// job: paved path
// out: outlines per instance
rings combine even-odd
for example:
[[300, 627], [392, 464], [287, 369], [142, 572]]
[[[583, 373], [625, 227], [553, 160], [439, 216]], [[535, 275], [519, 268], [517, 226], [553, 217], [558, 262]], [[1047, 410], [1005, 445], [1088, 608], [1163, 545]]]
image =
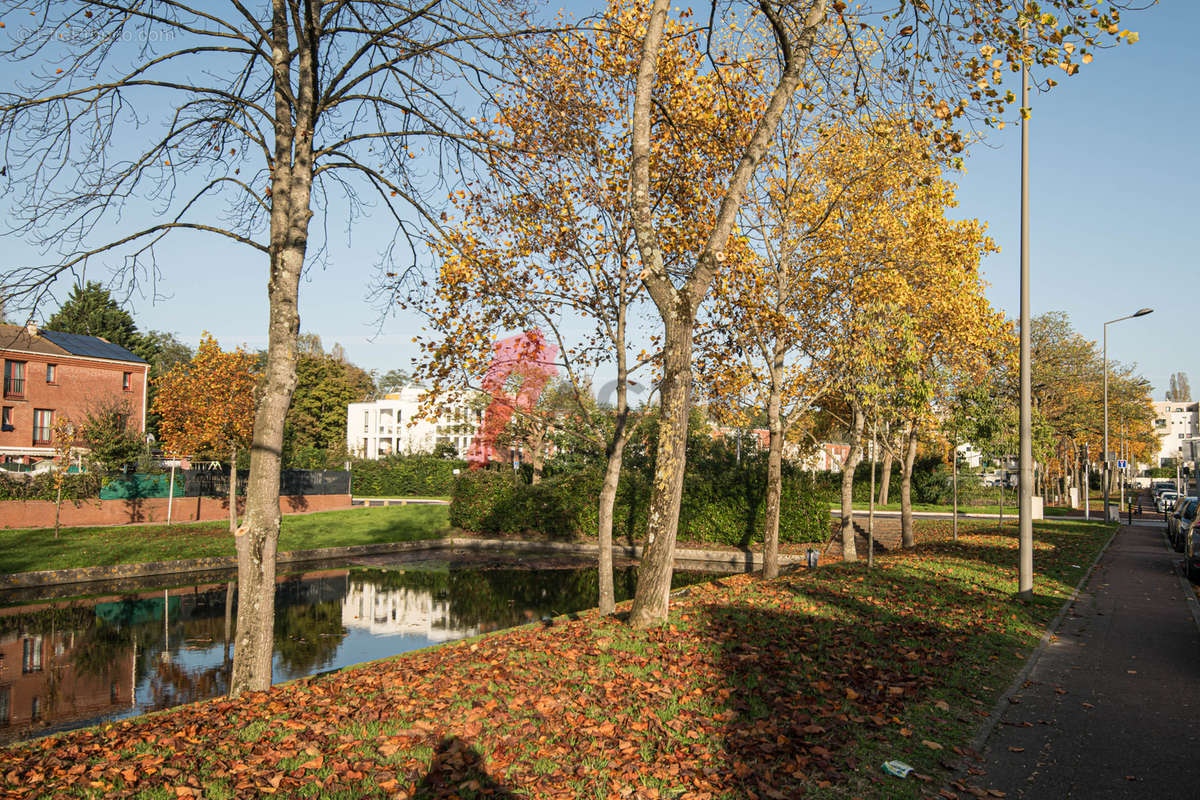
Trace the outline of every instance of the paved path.
[[1159, 520], [1148, 521], [1121, 529], [1063, 621], [1056, 639], [1046, 648], [989, 739], [983, 753], [985, 774], [970, 779], [977, 787], [1003, 790], [1009, 798], [1200, 798], [1200, 637], [1177, 566], [1179, 557], [1167, 548]]

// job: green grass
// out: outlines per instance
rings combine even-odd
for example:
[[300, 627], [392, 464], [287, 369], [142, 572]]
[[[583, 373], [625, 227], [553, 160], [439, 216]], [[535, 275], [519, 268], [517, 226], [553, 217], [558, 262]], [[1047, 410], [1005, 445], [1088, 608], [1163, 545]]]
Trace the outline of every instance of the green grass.
[[[56, 540], [53, 529], [24, 529], [0, 531], [0, 574], [45, 570], [235, 555], [235, 546], [226, 521], [170, 525], [147, 525], [64, 528]], [[448, 533], [448, 507], [440, 505], [413, 505], [347, 509], [283, 517], [279, 544], [280, 552], [342, 546], [409, 541], [442, 537]]]

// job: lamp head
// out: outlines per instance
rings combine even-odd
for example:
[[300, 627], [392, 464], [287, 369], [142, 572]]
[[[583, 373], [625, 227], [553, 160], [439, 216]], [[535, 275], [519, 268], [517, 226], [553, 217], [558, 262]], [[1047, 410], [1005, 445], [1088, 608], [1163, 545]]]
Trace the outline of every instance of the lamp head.
[[1153, 312], [1153, 308], [1142, 308], [1136, 312], [1131, 316], [1138, 317], [1143, 316], [1149, 314]]

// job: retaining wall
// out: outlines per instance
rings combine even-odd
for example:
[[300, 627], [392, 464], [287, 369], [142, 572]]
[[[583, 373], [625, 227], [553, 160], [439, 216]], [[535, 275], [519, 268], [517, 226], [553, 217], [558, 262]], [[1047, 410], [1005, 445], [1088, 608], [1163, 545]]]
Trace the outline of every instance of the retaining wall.
[[[131, 499], [100, 500], [96, 499], [81, 501], [78, 505], [64, 500], [62, 505], [60, 521], [63, 527], [117, 525], [133, 523], [165, 523], [167, 519], [168, 498], [137, 498]], [[0, 501], [0, 529], [25, 528], [49, 528], [55, 525], [55, 503], [48, 501], [13, 501]], [[208, 521], [228, 518], [228, 499], [207, 497], [176, 497], [170, 514], [173, 522]], [[350, 494], [336, 495], [318, 495], [284, 496], [280, 498], [281, 511], [286, 514], [350, 508]], [[238, 498], [239, 515], [243, 512], [244, 498]]]

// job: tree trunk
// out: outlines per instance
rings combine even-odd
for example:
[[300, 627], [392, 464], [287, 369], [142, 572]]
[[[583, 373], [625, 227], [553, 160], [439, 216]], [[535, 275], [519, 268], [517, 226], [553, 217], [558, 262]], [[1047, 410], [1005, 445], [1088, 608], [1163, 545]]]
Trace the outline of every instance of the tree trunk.
[[958, 543], [958, 478], [957, 455], [958, 440], [956, 432], [951, 454], [952, 458], [952, 501], [953, 505], [952, 510], [953, 514], [952, 535], [953, 541]]
[[889, 494], [890, 478], [892, 471], [893, 464], [892, 441], [886, 441], [883, 463], [881, 480], [878, 495], [878, 505], [886, 505], [889, 500]]
[[781, 508], [783, 429], [781, 418], [781, 400], [779, 390], [773, 386], [768, 403], [769, 444], [764, 531], [764, 544], [762, 578], [769, 579], [777, 577], [779, 573], [779, 529]]
[[668, 611], [675, 545], [686, 461], [686, 446], [691, 400], [692, 370], [691, 366], [693, 318], [680, 309], [675, 317], [667, 319], [663, 358], [663, 376], [660, 385], [661, 405], [655, 469], [649, 503], [646, 539], [630, 620], [632, 627], [643, 629], [665, 622]]
[[236, 534], [238, 520], [237, 509], [237, 448], [233, 447], [231, 451], [231, 469], [229, 483], [229, 512], [230, 532]]
[[844, 561], [851, 562], [857, 561], [857, 554], [854, 525], [853, 504], [853, 490], [854, 474], [862, 454], [861, 440], [865, 421], [863, 412], [857, 402], [852, 402], [852, 426], [849, 432], [850, 442], [850, 449], [843, 464], [841, 495], [841, 508], [840, 531]]
[[642, 266], [640, 276], [664, 324], [663, 376], [660, 385], [661, 411], [656, 470], [650, 501], [646, 545], [629, 622], [641, 630], [666, 621], [685, 460], [687, 426], [691, 400], [691, 356], [695, 317], [718, 271], [743, 204], [746, 188], [762, 160], [767, 156], [774, 133], [793, 99], [825, 15], [827, 0], [814, 0], [803, 21], [794, 26], [779, 17], [781, 8], [765, 2], [759, 8], [769, 20], [783, 63], [779, 78], [755, 128], [738, 157], [716, 209], [714, 221], [690, 274], [680, 287], [669, 275], [654, 218], [652, 175], [652, 136], [657, 69], [670, 0], [653, 0], [644, 35], [634, 89], [630, 130], [629, 211]]
[[[231, 698], [247, 691], [265, 691], [271, 686], [276, 563], [280, 518], [279, 493], [284, 421], [296, 384], [297, 342], [299, 330], [298, 291], [307, 245], [313, 171], [312, 136], [316, 121], [315, 107], [316, 48], [306, 42], [294, 48], [289, 41], [288, 2], [273, 0], [272, 35], [274, 46], [272, 53], [275, 108], [274, 131], [274, 168], [271, 172], [268, 348], [263, 393], [256, 407], [244, 519], [235, 532], [238, 564], [238, 601], [233, 670], [230, 685]], [[303, 36], [320, 36], [319, 30], [308, 30]], [[293, 82], [292, 61], [300, 62]]]
[[531, 485], [536, 485], [540, 483], [543, 477], [544, 467], [544, 443], [547, 432], [545, 427], [540, 425], [534, 434], [526, 440], [530, 451], [532, 471], [531, 480]]
[[916, 546], [913, 526], [911, 491], [912, 474], [917, 448], [917, 431], [915, 425], [910, 428], [908, 435], [902, 468], [901, 495], [901, 527], [902, 547], [908, 549]]
[[612, 552], [615, 502], [618, 490], [623, 458], [623, 450], [628, 437], [623, 431], [623, 423], [618, 421], [618, 432], [610, 446], [604, 478], [599, 497], [598, 524], [599, 612], [608, 616], [615, 611], [615, 596]]
[[55, 540], [59, 538], [60, 528], [60, 521], [62, 498], [62, 480], [61, 475], [57, 481], [56, 496], [55, 536]]
[[232, 639], [232, 615], [234, 602], [236, 582], [230, 580], [226, 585], [226, 589], [224, 613], [224, 642], [223, 665], [224, 670], [228, 673], [231, 667], [230, 660], [230, 646]]
[[615, 339], [617, 377], [615, 417], [613, 432], [607, 448], [605, 477], [600, 491], [598, 515], [598, 605], [601, 614], [610, 615], [615, 611], [615, 595], [612, 554], [615, 503], [622, 469], [624, 449], [630, 437], [628, 396], [629, 376], [626, 345], [626, 331], [630, 276], [627, 259], [622, 258], [618, 277], [620, 298], [617, 307]]
[[[782, 490], [782, 455], [784, 432], [782, 413], [782, 372], [784, 364], [785, 348], [780, 340], [776, 340], [773, 350], [767, 408], [769, 435], [769, 441], [764, 534], [763, 564], [762, 577], [769, 580], [779, 575], [779, 530]], [[781, 288], [777, 287], [778, 296], [782, 294]]]

